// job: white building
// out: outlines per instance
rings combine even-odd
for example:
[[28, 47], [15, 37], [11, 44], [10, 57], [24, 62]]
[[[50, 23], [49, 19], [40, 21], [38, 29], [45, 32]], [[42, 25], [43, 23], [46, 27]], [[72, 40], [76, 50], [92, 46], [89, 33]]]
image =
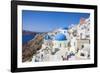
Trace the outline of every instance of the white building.
[[90, 37], [90, 19], [89, 18], [87, 19], [82, 19], [80, 20], [80, 24], [78, 24], [77, 29], [77, 30], [78, 36], [77, 34], [79, 40], [80, 39], [89, 39]]
[[55, 35], [55, 39], [51, 41], [53, 42], [53, 48], [52, 50], [54, 53], [57, 48], [58, 50], [64, 48], [68, 47], [67, 46], [67, 39], [65, 35], [62, 33], [58, 33], [60, 34]]

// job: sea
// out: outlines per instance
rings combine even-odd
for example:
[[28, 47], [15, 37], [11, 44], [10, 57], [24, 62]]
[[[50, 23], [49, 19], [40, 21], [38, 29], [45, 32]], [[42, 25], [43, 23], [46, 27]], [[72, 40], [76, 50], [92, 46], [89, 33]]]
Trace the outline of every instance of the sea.
[[26, 44], [28, 41], [32, 40], [35, 36], [36, 35], [29, 34], [25, 34], [23, 35], [22, 36], [22, 44]]

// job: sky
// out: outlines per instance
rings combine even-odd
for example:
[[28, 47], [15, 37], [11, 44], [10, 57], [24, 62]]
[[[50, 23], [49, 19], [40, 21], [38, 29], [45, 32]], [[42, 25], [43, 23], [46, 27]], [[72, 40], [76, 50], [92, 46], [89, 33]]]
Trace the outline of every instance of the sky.
[[47, 32], [52, 31], [56, 29], [63, 28], [68, 28], [68, 26], [70, 26], [72, 24], [78, 24], [81, 17], [82, 18], [87, 18], [91, 15], [88, 13], [82, 13], [68, 12], [54, 12], [48, 11], [50, 12], [46, 11], [37, 11], [27, 10], [23, 10], [22, 13], [22, 20], [23, 30], [26, 30], [36, 32]]

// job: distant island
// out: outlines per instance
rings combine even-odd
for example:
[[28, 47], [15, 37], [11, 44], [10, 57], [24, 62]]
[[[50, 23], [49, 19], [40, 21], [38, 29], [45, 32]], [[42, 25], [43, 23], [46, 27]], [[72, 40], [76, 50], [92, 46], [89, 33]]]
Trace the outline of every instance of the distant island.
[[25, 35], [36, 35], [36, 32], [34, 32], [26, 30], [22, 30], [22, 34]]

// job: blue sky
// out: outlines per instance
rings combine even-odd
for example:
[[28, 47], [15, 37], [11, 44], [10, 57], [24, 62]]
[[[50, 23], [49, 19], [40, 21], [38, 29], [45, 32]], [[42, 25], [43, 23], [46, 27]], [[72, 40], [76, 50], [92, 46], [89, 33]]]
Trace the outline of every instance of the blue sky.
[[22, 13], [22, 20], [23, 30], [25, 30], [37, 32], [47, 32], [51, 31], [55, 29], [68, 27], [69, 26], [72, 24], [78, 24], [81, 17], [82, 18], [87, 18], [91, 15], [88, 13], [79, 13], [71, 12], [73, 13], [69, 12], [71, 13], [67, 12], [52, 12], [48, 11], [50, 12], [44, 11], [35, 11], [27, 10], [23, 10]]

